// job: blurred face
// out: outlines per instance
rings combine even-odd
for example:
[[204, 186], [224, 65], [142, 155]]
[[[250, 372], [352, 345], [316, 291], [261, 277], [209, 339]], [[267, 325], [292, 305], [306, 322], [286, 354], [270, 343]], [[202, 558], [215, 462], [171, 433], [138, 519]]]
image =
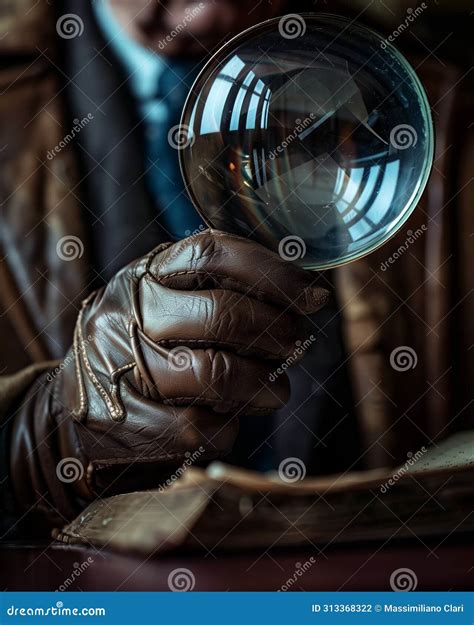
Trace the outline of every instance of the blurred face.
[[163, 0], [107, 0], [121, 26], [125, 28], [129, 35], [140, 43], [161, 54], [169, 56], [201, 56], [209, 54], [215, 47], [239, 32], [257, 23], [281, 13], [284, 0], [219, 0]]

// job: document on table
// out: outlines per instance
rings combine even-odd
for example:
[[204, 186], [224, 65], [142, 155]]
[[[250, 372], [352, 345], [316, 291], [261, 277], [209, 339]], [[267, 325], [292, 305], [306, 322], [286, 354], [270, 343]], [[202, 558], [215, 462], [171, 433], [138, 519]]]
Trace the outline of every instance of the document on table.
[[94, 502], [65, 528], [54, 532], [55, 539], [69, 543], [82, 543], [150, 554], [185, 547], [191, 549], [242, 549], [362, 540], [379, 540], [394, 536], [445, 534], [474, 528], [472, 505], [474, 490], [474, 431], [466, 431], [455, 435], [436, 446], [420, 450], [407, 458], [407, 462], [396, 469], [386, 469], [313, 478], [290, 482], [294, 477], [255, 473], [219, 463], [213, 463], [206, 470], [189, 466], [169, 488], [119, 495]]

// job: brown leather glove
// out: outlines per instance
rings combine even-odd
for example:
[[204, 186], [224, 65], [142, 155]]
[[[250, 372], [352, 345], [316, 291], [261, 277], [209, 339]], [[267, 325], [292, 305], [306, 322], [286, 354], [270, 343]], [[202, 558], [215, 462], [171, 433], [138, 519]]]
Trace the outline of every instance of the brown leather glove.
[[300, 269], [261, 246], [243, 238], [215, 231], [206, 231], [174, 244], [165, 244], [120, 271], [105, 288], [93, 293], [85, 300], [76, 325], [73, 347], [58, 370], [40, 381], [16, 419], [13, 435], [12, 472], [16, 495], [25, 508], [42, 501], [44, 511], [56, 510], [65, 520], [73, 516], [86, 501], [100, 495], [158, 484], [198, 449], [199, 461], [221, 456], [231, 449], [238, 430], [238, 414], [265, 414], [282, 406], [289, 398], [289, 380], [284, 374], [269, 382], [272, 371], [295, 350], [295, 341], [305, 338], [301, 322], [306, 314], [314, 313], [326, 302], [329, 293], [313, 285], [314, 275]]

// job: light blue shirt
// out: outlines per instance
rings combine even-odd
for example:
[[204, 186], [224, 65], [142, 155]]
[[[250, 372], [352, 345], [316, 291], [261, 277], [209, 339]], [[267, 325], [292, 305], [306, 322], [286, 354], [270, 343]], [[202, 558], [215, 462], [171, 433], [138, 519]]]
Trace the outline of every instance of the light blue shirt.
[[131, 91], [137, 102], [138, 113], [144, 125], [146, 153], [144, 161], [147, 183], [157, 204], [158, 220], [172, 239], [179, 239], [190, 234], [202, 226], [202, 222], [187, 195], [179, 168], [178, 153], [169, 143], [168, 136], [170, 129], [179, 124], [182, 109], [186, 96], [199, 69], [194, 62], [175, 61], [171, 63], [161, 56], [137, 43], [125, 32], [117, 21], [106, 0], [92, 2], [97, 21], [106, 40], [126, 71]]

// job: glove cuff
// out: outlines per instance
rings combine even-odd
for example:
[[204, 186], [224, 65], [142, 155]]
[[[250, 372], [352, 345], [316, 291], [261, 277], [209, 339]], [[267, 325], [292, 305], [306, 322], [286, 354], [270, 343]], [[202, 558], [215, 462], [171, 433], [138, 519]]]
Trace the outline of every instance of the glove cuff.
[[60, 371], [54, 379], [53, 373], [43, 374], [30, 389], [24, 401], [15, 416], [12, 429], [10, 467], [12, 488], [18, 506], [34, 523], [36, 519], [46, 520], [49, 526], [60, 525], [74, 517], [95, 496], [91, 487], [91, 469], [81, 447], [75, 424], [71, 419], [61, 400], [59, 390], [59, 381], [62, 374]]

